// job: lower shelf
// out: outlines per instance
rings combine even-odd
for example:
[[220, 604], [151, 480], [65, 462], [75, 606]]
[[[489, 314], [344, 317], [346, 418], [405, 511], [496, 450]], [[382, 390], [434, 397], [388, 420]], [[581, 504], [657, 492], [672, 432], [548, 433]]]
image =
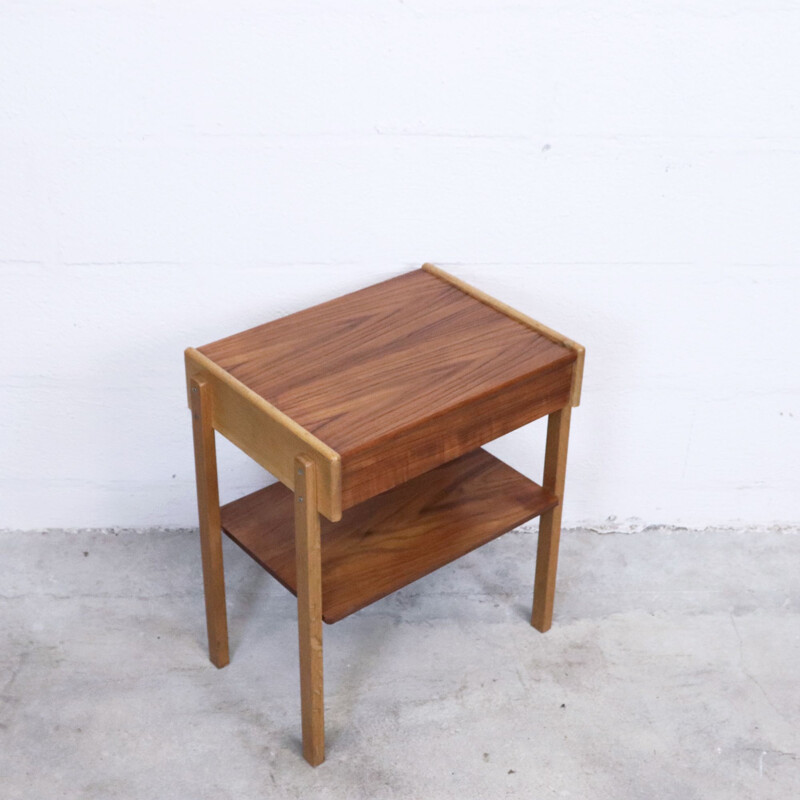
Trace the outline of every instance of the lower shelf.
[[[485, 543], [554, 507], [558, 502], [553, 495], [480, 448], [343, 512], [342, 520], [334, 524], [321, 516], [323, 619], [331, 624], [441, 567]], [[293, 493], [279, 482], [222, 507], [223, 531], [294, 594], [296, 590]]]

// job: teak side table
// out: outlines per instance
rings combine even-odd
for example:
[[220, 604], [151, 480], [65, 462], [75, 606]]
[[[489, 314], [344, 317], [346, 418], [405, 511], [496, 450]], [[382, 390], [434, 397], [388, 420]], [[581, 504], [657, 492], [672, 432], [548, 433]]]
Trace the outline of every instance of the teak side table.
[[[312, 766], [324, 761], [322, 622], [333, 623], [539, 515], [532, 625], [544, 633], [551, 626], [571, 407], [579, 404], [584, 354], [583, 347], [428, 263], [419, 269], [196, 349], [186, 349], [187, 392], [192, 413], [201, 545], [210, 660], [219, 668], [229, 663], [221, 530], [298, 598], [303, 755]], [[539, 486], [480, 448], [483, 444], [547, 414], [548, 420], [543, 485]], [[221, 433], [280, 481], [219, 508], [214, 431]]]

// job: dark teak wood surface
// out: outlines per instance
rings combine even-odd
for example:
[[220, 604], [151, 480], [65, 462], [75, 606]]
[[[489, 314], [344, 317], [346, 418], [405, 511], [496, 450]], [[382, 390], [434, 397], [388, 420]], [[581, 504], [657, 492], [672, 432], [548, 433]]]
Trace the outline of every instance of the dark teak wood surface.
[[201, 347], [199, 351], [342, 456], [342, 505], [345, 509], [438, 466], [520, 426], [565, 406], [569, 401], [575, 353], [426, 271], [414, 271]]
[[[554, 507], [557, 501], [553, 495], [480, 448], [411, 481], [346, 511], [337, 524], [321, 518], [323, 620], [333, 623]], [[279, 482], [222, 507], [222, 526], [226, 533], [295, 595], [297, 591], [293, 493]]]

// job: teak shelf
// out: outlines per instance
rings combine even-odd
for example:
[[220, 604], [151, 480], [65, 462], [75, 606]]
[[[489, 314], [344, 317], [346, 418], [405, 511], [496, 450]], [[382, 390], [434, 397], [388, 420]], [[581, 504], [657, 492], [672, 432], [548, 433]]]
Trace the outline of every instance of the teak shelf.
[[[229, 663], [221, 537], [222, 530], [298, 598], [303, 754], [313, 766], [324, 761], [322, 622], [333, 623], [539, 515], [540, 519], [532, 624], [544, 633], [551, 625], [571, 406], [579, 403], [584, 351], [579, 345], [428, 263], [422, 268], [185, 353], [188, 393], [193, 422], [200, 528], [210, 659], [219, 668]], [[547, 414], [549, 418], [542, 487], [482, 450], [481, 445]], [[220, 432], [280, 481], [219, 508], [214, 431]]]
[[[338, 524], [322, 520], [322, 618], [332, 624], [557, 505], [556, 497], [481, 449], [476, 450], [347, 510]], [[297, 594], [293, 493], [279, 482], [222, 507], [222, 529], [292, 593]]]

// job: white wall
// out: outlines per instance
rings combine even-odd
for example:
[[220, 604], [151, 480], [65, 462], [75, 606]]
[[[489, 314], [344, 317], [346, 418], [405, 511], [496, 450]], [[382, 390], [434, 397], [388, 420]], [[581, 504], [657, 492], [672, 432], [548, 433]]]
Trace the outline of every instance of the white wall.
[[[429, 259], [587, 345], [584, 403], [574, 416], [566, 521], [640, 518], [650, 524], [770, 523], [800, 521], [800, 346], [800, 4], [775, 0], [518, 3], [478, 0], [383, 2], [73, 2], [0, 5], [0, 411], [0, 527], [192, 525], [195, 517], [189, 417], [184, 407], [182, 350], [409, 269]], [[540, 471], [541, 422], [503, 439], [493, 449], [534, 477]], [[227, 446], [220, 447], [226, 498], [257, 485], [264, 474]]]

